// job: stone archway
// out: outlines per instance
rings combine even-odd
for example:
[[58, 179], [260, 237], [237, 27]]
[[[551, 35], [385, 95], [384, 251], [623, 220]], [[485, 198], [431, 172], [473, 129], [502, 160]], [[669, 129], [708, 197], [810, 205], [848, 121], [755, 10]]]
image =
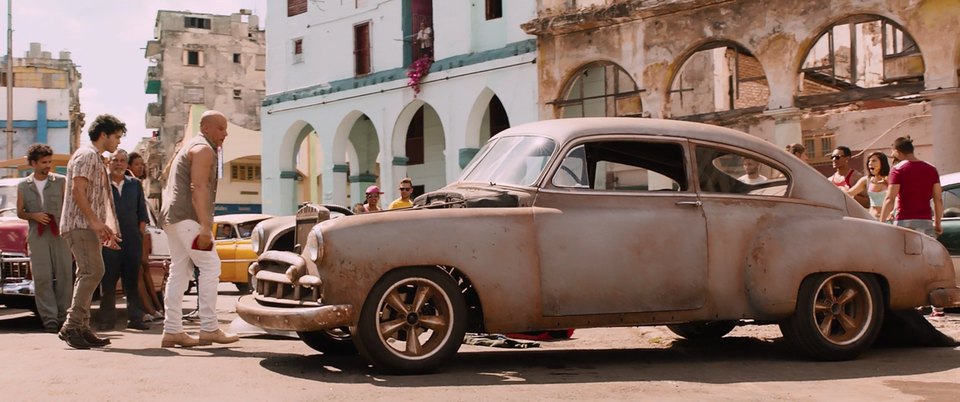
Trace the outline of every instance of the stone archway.
[[[394, 130], [392, 143], [393, 149], [393, 177], [396, 182], [405, 177], [412, 178], [414, 186], [414, 196], [443, 187], [447, 183], [446, 170], [446, 149], [444, 129], [441, 121], [435, 109], [430, 105], [421, 100], [414, 100], [404, 108], [398, 116]], [[391, 197], [397, 194], [393, 188], [383, 190]]]
[[555, 114], [558, 118], [586, 117], [631, 116], [640, 117], [644, 113], [640, 96], [641, 90], [628, 72], [616, 63], [605, 61], [595, 61], [582, 66], [575, 70], [567, 79], [559, 99], [553, 102]]
[[459, 150], [459, 159], [458, 164], [461, 169], [467, 165], [482, 145], [495, 135], [511, 126], [508, 113], [500, 99], [490, 88], [485, 87], [477, 97], [469, 113], [467, 123], [465, 148]]
[[[798, 98], [800, 106], [813, 107], [842, 100], [884, 98], [922, 92], [925, 68], [923, 55], [917, 42], [902, 26], [885, 17], [869, 14], [861, 14], [844, 18], [833, 23], [818, 33], [816, 37], [804, 51], [802, 63], [796, 70], [801, 76]], [[842, 96], [830, 96], [839, 93], [847, 94]]]
[[676, 118], [681, 117], [692, 120], [700, 120], [713, 119], [716, 115], [737, 110], [743, 113], [754, 113], [762, 111], [767, 105], [770, 95], [770, 87], [763, 67], [757, 58], [744, 46], [730, 40], [714, 40], [694, 47], [679, 59], [682, 63], [677, 63], [680, 67], [676, 69], [670, 81], [669, 101], [669, 116]]

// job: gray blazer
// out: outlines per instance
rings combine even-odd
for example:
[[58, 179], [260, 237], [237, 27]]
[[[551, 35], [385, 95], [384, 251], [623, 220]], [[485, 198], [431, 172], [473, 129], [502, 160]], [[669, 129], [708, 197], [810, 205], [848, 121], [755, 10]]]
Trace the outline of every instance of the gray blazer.
[[[58, 225], [61, 220], [62, 207], [64, 200], [65, 182], [66, 184], [65, 176], [54, 173], [50, 173], [43, 193], [43, 201], [41, 201], [40, 193], [38, 192], [33, 175], [31, 174], [18, 184], [18, 193], [22, 198], [25, 212], [45, 212], [53, 215]], [[37, 237], [37, 222], [33, 220], [28, 220], [29, 224], [29, 237]]]

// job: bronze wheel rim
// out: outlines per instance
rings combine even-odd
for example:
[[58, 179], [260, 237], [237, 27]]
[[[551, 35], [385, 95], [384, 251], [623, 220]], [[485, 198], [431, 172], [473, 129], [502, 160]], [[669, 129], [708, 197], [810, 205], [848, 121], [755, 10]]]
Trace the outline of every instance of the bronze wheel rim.
[[823, 281], [817, 290], [813, 311], [813, 318], [819, 332], [825, 340], [836, 345], [848, 345], [861, 339], [872, 324], [874, 309], [873, 299], [868, 287], [860, 278], [851, 274], [835, 274]]
[[453, 307], [450, 298], [437, 283], [425, 278], [409, 278], [398, 282], [389, 288], [381, 298], [378, 304], [378, 316], [377, 329], [380, 340], [389, 352], [405, 359], [416, 360], [428, 358], [439, 351], [448, 341], [452, 331], [453, 317]]

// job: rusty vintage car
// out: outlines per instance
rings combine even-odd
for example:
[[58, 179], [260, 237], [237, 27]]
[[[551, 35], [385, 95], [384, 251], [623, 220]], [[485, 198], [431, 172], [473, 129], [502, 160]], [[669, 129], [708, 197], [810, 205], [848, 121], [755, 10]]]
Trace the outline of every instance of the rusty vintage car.
[[740, 323], [779, 323], [785, 338], [810, 357], [825, 360], [853, 359], [873, 344], [887, 312], [925, 305], [960, 306], [960, 293], [949, 254], [939, 242], [920, 233], [875, 221], [866, 211], [802, 161], [761, 139], [726, 128], [678, 121], [620, 118], [586, 118], [545, 121], [518, 126], [497, 134], [478, 153], [456, 182], [417, 198], [413, 209], [381, 212], [322, 222], [311, 229], [301, 253], [265, 251], [252, 268], [257, 278], [256, 292], [239, 300], [236, 312], [247, 321], [269, 329], [299, 331], [310, 347], [332, 353], [349, 352], [346, 341], [379, 370], [407, 374], [436, 370], [456, 353], [466, 332], [513, 332], [570, 328], [666, 325], [685, 338], [721, 337]]

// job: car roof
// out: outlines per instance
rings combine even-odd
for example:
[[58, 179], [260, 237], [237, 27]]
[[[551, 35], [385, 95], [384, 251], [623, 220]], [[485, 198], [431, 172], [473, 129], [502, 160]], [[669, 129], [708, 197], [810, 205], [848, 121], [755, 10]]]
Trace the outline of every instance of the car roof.
[[940, 176], [941, 186], [945, 186], [960, 183], [960, 172], [955, 172], [953, 173], [945, 174]]
[[559, 145], [580, 137], [602, 134], [641, 134], [677, 137], [708, 141], [717, 141], [746, 149], [759, 150], [769, 153], [771, 148], [778, 148], [760, 138], [731, 129], [707, 124], [665, 119], [610, 117], [574, 118], [547, 120], [519, 125], [498, 133], [496, 137], [536, 134], [554, 139]]
[[16, 186], [18, 184], [24, 179], [22, 178], [3, 178], [5, 179], [0, 179], [0, 187]]
[[251, 221], [264, 220], [272, 217], [271, 215], [259, 214], [229, 214], [225, 215], [214, 216], [214, 223], [224, 223], [237, 224]]

